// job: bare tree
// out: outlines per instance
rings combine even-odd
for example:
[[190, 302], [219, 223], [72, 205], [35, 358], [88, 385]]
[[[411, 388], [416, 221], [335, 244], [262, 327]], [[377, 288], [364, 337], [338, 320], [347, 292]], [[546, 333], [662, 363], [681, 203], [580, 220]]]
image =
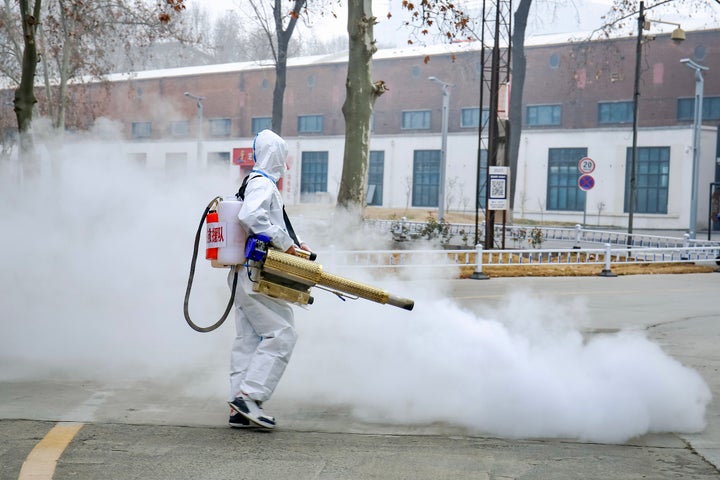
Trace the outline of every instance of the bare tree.
[[[20, 139], [20, 150], [24, 168], [31, 174], [38, 169], [30, 129], [33, 117], [33, 109], [37, 101], [34, 83], [40, 58], [47, 85], [45, 91], [49, 106], [53, 97], [59, 101], [53, 111], [53, 124], [61, 130], [64, 126], [67, 84], [69, 80], [83, 75], [99, 75], [107, 65], [103, 60], [108, 49], [108, 42], [124, 45], [126, 49], [136, 39], [151, 40], [167, 33], [167, 25], [171, 22], [172, 17], [185, 9], [184, 0], [166, 0], [151, 7], [142, 0], [100, 0], [92, 2], [77, 0], [20, 0], [18, 4], [5, 0], [0, 17], [2, 24], [1, 34], [7, 41], [7, 52], [11, 54], [19, 68], [6, 58], [0, 65], [3, 74], [18, 83], [14, 103]], [[18, 22], [12, 20], [17, 17], [21, 19], [22, 35], [17, 30]], [[50, 79], [58, 85], [54, 93], [49, 85]], [[42, 36], [38, 36], [40, 24]]]
[[211, 41], [214, 59], [218, 63], [236, 62], [259, 58], [253, 54], [252, 49], [247, 48], [250, 41], [247, 34], [239, 26], [241, 23], [241, 16], [235, 11], [230, 11], [225, 14], [217, 18], [212, 28], [212, 37]]
[[[260, 24], [267, 37], [268, 43], [271, 47], [273, 59], [275, 63], [275, 71], [276, 75], [273, 95], [272, 118], [272, 130], [279, 135], [282, 135], [283, 105], [286, 85], [288, 50], [292, 36], [301, 13], [305, 10], [307, 0], [292, 0], [292, 8], [289, 12], [285, 13], [283, 0], [272, 0], [272, 5], [268, 7], [264, 1], [260, 0], [250, 0], [249, 2], [255, 14], [255, 18]], [[268, 14], [269, 8], [272, 14]]]
[[36, 36], [38, 24], [40, 20], [41, 0], [35, 0], [32, 6], [29, 0], [20, 0], [19, 5], [23, 36], [23, 51], [21, 61], [21, 76], [19, 85], [15, 92], [14, 110], [16, 114], [18, 126], [20, 154], [26, 174], [32, 176], [36, 175], [38, 170], [38, 161], [35, 154], [30, 128], [33, 108], [37, 101], [34, 90], [34, 84], [37, 62], [37, 41]]

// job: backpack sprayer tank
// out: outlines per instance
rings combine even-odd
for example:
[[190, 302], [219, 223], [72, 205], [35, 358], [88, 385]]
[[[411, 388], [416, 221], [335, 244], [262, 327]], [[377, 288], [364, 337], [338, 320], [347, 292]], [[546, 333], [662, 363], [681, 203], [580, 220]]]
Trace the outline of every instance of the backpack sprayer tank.
[[246, 261], [244, 253], [247, 234], [237, 218], [243, 202], [238, 200], [234, 197], [224, 197], [217, 204], [216, 210], [211, 210], [206, 217], [206, 259], [211, 260], [212, 267], [221, 268], [242, 264]]

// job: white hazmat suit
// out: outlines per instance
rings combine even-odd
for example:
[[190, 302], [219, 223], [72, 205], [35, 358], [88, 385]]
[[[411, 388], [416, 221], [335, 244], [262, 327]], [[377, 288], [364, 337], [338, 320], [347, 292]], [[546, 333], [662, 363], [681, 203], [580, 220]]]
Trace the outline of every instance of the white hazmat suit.
[[[236, 315], [236, 334], [231, 355], [231, 398], [243, 395], [259, 403], [269, 399], [283, 375], [297, 339], [292, 308], [286, 301], [275, 299], [252, 291], [252, 282], [245, 271], [240, 269], [234, 304]], [[295, 244], [288, 231], [283, 214], [283, 201], [276, 184], [285, 171], [288, 150], [285, 141], [271, 130], [263, 130], [255, 137], [254, 148], [255, 166], [247, 182], [243, 204], [237, 216], [248, 234], [265, 235], [271, 239], [271, 245], [282, 251], [286, 251]], [[258, 274], [251, 268], [250, 273]]]

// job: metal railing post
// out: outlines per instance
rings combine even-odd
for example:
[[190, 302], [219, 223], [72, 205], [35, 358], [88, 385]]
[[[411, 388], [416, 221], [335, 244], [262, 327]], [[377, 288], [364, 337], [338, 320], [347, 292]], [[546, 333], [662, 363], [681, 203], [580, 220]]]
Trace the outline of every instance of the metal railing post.
[[[686, 233], [683, 236], [683, 248], [688, 249], [689, 247], [691, 235], [692, 234]], [[680, 256], [681, 260], [688, 260], [689, 258], [689, 253], [686, 249]]]
[[616, 277], [618, 276], [611, 271], [611, 244], [606, 242], [605, 247], [604, 269], [597, 276], [608, 277]]
[[472, 274], [470, 278], [475, 279], [490, 279], [487, 275], [482, 272], [482, 266], [483, 262], [482, 258], [483, 254], [483, 246], [479, 243], [476, 247], [476, 261], [475, 270]]
[[580, 249], [581, 247], [580, 242], [582, 234], [582, 227], [580, 224], [576, 224], [575, 228], [576, 232], [575, 233], [576, 236], [575, 241], [575, 245], [572, 247], [575, 249]]

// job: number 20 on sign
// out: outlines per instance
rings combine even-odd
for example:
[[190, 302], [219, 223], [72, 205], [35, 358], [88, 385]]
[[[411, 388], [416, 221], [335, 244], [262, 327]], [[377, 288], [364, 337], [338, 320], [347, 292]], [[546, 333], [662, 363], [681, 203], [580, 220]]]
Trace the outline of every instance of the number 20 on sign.
[[595, 161], [588, 157], [583, 157], [578, 163], [578, 170], [583, 174], [587, 174], [592, 173], [595, 169]]

